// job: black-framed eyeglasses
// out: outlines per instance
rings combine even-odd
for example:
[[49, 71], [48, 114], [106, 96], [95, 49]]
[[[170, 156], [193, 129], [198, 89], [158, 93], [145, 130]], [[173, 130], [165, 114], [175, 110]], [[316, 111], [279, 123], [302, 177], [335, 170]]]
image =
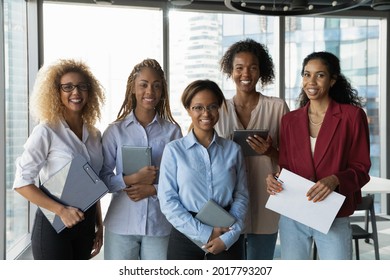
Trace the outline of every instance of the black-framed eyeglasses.
[[88, 91], [88, 90], [90, 87], [91, 86], [87, 83], [81, 83], [77, 85], [75, 85], [68, 83], [70, 84], [60, 84], [60, 89], [65, 92], [71, 92], [76, 88], [78, 88], [79, 91]]
[[193, 111], [200, 114], [205, 112], [206, 111], [210, 111], [208, 112], [214, 113], [218, 111], [219, 107], [219, 105], [217, 104], [213, 104], [206, 106], [198, 105], [192, 106], [191, 109]]

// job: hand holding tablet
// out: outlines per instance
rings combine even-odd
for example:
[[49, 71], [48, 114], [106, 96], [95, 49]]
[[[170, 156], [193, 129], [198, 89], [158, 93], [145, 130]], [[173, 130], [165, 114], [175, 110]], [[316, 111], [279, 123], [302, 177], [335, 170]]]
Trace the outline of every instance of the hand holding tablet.
[[233, 135], [233, 141], [239, 144], [243, 150], [244, 156], [259, 156], [260, 154], [253, 150], [249, 144], [247, 142], [248, 137], [254, 137], [254, 134], [255, 135], [259, 136], [265, 140], [266, 140], [268, 136], [269, 130], [261, 129], [258, 129], [254, 130], [234, 130]]

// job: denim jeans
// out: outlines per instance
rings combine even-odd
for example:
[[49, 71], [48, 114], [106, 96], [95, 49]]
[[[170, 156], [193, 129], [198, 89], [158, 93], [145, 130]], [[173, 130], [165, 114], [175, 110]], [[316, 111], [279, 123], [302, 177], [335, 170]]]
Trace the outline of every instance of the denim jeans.
[[246, 260], [273, 260], [274, 254], [278, 234], [277, 232], [273, 234], [247, 234], [246, 255]]
[[279, 222], [280, 239], [281, 247], [281, 259], [286, 260], [306, 260], [311, 259], [311, 255], [313, 246], [313, 241], [315, 241], [318, 251], [319, 258], [323, 260], [352, 260], [352, 232], [349, 217], [336, 218], [330, 228], [329, 232], [325, 234], [286, 217], [282, 215]]
[[130, 235], [124, 235], [113, 233], [106, 229], [105, 231], [104, 244], [104, 260], [165, 260], [167, 257], [167, 251], [169, 236], [152, 236]]

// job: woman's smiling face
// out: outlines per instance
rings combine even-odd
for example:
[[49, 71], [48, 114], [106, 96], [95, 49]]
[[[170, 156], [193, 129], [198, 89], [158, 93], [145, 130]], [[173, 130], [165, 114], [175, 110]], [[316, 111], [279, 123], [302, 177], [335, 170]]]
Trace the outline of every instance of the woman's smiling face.
[[320, 100], [328, 98], [329, 90], [332, 85], [337, 81], [331, 77], [329, 72], [325, 64], [319, 59], [312, 59], [305, 65], [302, 77], [302, 87], [305, 93], [310, 100]]

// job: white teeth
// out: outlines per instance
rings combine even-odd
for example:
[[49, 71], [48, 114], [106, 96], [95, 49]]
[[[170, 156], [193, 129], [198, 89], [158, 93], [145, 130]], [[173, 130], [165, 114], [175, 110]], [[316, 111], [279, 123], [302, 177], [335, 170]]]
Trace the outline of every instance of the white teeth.
[[207, 119], [202, 119], [204, 120], [199, 120], [202, 122], [207, 124], [211, 123], [211, 120]]
[[73, 103], [81, 103], [82, 100], [80, 99], [71, 99], [69, 100]]
[[251, 82], [249, 81], [241, 81], [241, 83], [245, 84], [249, 84]]
[[318, 90], [314, 89], [307, 89], [308, 92], [313, 94], [317, 93]]

